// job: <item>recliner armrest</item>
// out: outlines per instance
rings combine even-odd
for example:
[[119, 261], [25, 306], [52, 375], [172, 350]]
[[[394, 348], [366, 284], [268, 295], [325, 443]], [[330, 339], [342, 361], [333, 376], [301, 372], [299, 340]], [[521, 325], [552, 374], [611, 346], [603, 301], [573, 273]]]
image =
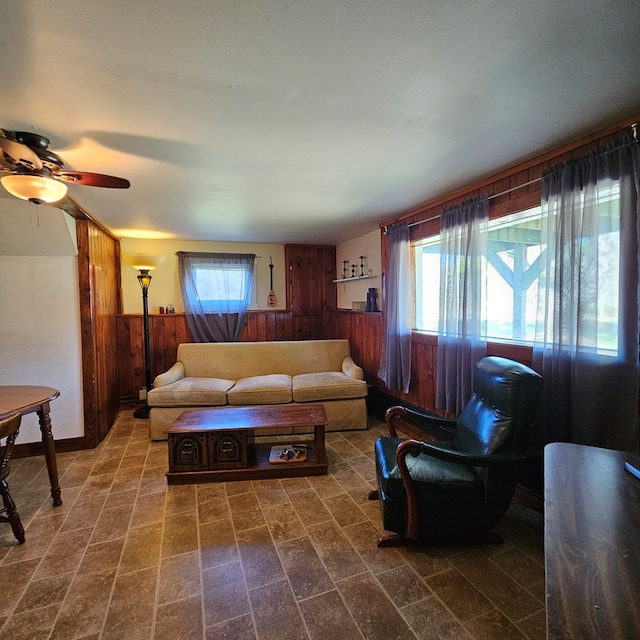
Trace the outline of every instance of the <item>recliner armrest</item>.
[[[385, 414], [385, 421], [392, 437], [397, 437], [397, 430], [402, 431], [414, 439], [421, 440], [420, 433], [429, 434], [433, 439], [434, 435], [430, 434], [430, 429], [438, 431], [443, 430], [453, 435], [457, 423], [457, 419], [450, 419], [432, 415], [422, 411], [398, 405], [390, 407]], [[403, 423], [407, 424], [403, 428]]]
[[514, 465], [518, 465], [527, 460], [527, 456], [523, 454], [492, 454], [488, 455], [476, 454], [461, 451], [444, 446], [440, 443], [433, 443], [421, 442], [421, 453], [446, 461], [471, 466], [492, 468], [501, 467], [508, 467]]

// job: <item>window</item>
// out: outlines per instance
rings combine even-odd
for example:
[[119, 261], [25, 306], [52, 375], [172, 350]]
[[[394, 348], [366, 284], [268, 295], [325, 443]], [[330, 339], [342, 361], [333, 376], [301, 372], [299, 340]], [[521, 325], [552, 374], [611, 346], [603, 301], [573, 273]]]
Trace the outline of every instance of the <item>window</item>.
[[[487, 296], [485, 307], [488, 340], [532, 343], [535, 338], [538, 302], [538, 288], [543, 250], [541, 224], [541, 207], [531, 209], [489, 221], [488, 252], [485, 261], [487, 272]], [[600, 225], [598, 231], [598, 282], [593, 284], [598, 288], [597, 329], [597, 348], [601, 353], [617, 349], [618, 315], [619, 233], [619, 190], [617, 184], [610, 184], [598, 192], [598, 201]], [[440, 236], [436, 235], [414, 242], [413, 247], [416, 298], [415, 313], [415, 330], [438, 332], [440, 288]]]
[[249, 281], [246, 265], [238, 264], [230, 264], [226, 265], [218, 264], [196, 263], [191, 266], [198, 298], [206, 312], [213, 312], [218, 311], [222, 305], [231, 312], [237, 312], [245, 298], [246, 291]]

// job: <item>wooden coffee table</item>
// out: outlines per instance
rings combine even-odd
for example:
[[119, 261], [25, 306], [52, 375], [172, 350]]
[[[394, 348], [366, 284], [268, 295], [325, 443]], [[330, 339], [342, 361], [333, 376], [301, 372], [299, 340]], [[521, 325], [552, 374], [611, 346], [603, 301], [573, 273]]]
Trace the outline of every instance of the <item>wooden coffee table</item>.
[[[326, 475], [328, 466], [326, 457], [325, 440], [326, 413], [322, 404], [291, 404], [185, 410], [170, 426], [167, 432], [169, 452], [169, 470], [167, 474], [167, 484], [189, 484], [194, 483], [296, 477], [310, 475]], [[300, 440], [296, 437], [290, 441], [259, 443], [254, 440], [255, 434], [267, 429], [313, 427], [313, 439]], [[273, 464], [268, 461], [271, 448], [280, 444], [306, 445], [307, 460]]]

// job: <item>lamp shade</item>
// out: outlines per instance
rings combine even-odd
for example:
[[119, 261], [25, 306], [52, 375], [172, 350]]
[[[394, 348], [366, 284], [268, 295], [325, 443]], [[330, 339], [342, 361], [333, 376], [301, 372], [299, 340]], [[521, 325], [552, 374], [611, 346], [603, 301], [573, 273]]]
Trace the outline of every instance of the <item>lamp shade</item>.
[[65, 196], [67, 192], [67, 185], [60, 181], [44, 176], [32, 174], [11, 174], [2, 177], [0, 180], [3, 186], [8, 192], [16, 197], [39, 204], [56, 202]]
[[122, 259], [135, 269], [142, 271], [147, 271], [155, 269], [158, 266], [164, 261], [164, 256], [139, 253], [141, 254], [123, 254]]

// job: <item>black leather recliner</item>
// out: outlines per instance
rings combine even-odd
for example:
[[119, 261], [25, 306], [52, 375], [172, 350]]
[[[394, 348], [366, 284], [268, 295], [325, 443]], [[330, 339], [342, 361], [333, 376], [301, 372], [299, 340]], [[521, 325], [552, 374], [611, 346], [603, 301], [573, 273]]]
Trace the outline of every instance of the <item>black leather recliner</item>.
[[[380, 436], [375, 443], [375, 455], [378, 489], [370, 494], [371, 499], [379, 498], [384, 529], [396, 533], [379, 539], [378, 546], [397, 546], [431, 540], [473, 539], [488, 538], [493, 528], [506, 512], [514, 495], [520, 468], [525, 460], [531, 426], [542, 389], [542, 377], [527, 366], [505, 358], [489, 356], [481, 359], [475, 366], [472, 383], [473, 394], [458, 419], [446, 419], [403, 407], [392, 407], [387, 411], [386, 420], [391, 436]], [[403, 430], [415, 438], [424, 432], [424, 438], [434, 440], [428, 433], [434, 429], [445, 429], [452, 433], [452, 441], [403, 440], [397, 437], [397, 430]]]

